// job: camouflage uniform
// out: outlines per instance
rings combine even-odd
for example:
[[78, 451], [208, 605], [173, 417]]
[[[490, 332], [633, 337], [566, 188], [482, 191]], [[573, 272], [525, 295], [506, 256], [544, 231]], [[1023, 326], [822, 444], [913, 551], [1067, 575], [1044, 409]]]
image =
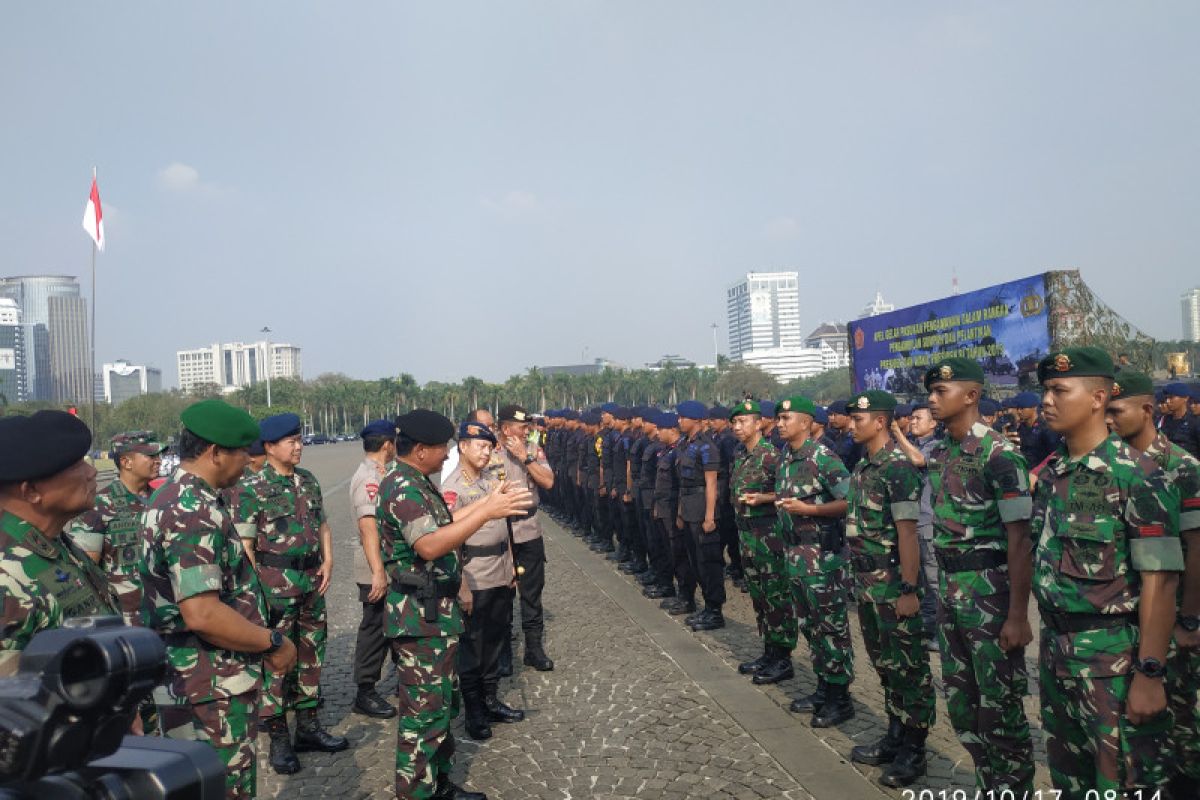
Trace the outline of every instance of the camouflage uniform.
[[1007, 562], [1008, 540], [1005, 523], [1028, 521], [1032, 510], [1026, 461], [1018, 449], [984, 423], [976, 421], [960, 442], [948, 435], [931, 450], [927, 462], [934, 521], [934, 544], [940, 564], [939, 638], [948, 712], [959, 739], [975, 763], [978, 790], [1032, 792], [1034, 765], [1030, 732], [1022, 702], [1028, 690], [1024, 649], [1005, 652], [999, 646], [1000, 632], [1009, 614], [1010, 586]]
[[148, 496], [140, 496], [129, 490], [121, 480], [115, 479], [97, 493], [93, 508], [71, 521], [66, 528], [66, 534], [84, 551], [100, 554], [99, 564], [119, 598], [122, 616], [128, 625], [140, 625], [141, 586], [138, 565], [141, 558], [139, 535], [141, 518]]
[[733, 507], [740, 546], [742, 570], [755, 613], [759, 633], [766, 645], [782, 648], [790, 653], [796, 646], [796, 626], [787, 581], [784, 545], [774, 528], [775, 510], [771, 504], [753, 506], [741, 504], [738, 498], [747, 493], [770, 493], [774, 491], [779, 460], [779, 451], [765, 439], [760, 438], [752, 450], [739, 443], [735, 453], [729, 481], [729, 500]]
[[935, 698], [920, 614], [905, 618], [897, 617], [896, 604], [900, 596], [900, 583], [897, 521], [918, 520], [921, 477], [902, 451], [890, 443], [872, 456], [865, 455], [856, 465], [850, 478], [846, 534], [856, 575], [855, 581], [860, 624], [866, 649], [884, 687], [887, 713], [909, 728], [928, 729], [935, 719]]
[[320, 674], [325, 654], [327, 631], [325, 598], [318, 590], [319, 582], [317, 571], [321, 564], [320, 529], [326, 520], [320, 487], [313, 473], [298, 467], [291, 476], [281, 474], [269, 461], [260, 472], [245, 475], [238, 484], [237, 532], [255, 552], [256, 567], [268, 602], [268, 627], [279, 630], [292, 640], [297, 650], [297, 662], [287, 676], [264, 675], [261, 716], [265, 720], [296, 710], [315, 708], [320, 704]]
[[37, 632], [61, 627], [65, 619], [94, 615], [119, 614], [119, 602], [107, 583], [104, 575], [85, 553], [67, 537], [47, 538], [31, 524], [9, 512], [0, 511], [0, 658], [0, 677], [12, 676], [17, 670], [21, 652]]
[[1169, 487], [1155, 462], [1111, 435], [1087, 455], [1072, 460], [1063, 444], [1041, 472], [1034, 493], [1032, 532], [1036, 545], [1033, 587], [1043, 619], [1040, 643], [1040, 701], [1052, 782], [1066, 797], [1083, 797], [1086, 791], [1159, 786], [1164, 782], [1171, 718], [1169, 711], [1142, 725], [1134, 725], [1123, 715], [1131, 679], [1131, 663], [1137, 654], [1140, 571], [1182, 571], [1182, 552], [1178, 536], [1178, 493]]
[[[828, 685], [848, 685], [853, 679], [853, 651], [849, 628], [846, 591], [848, 558], [842, 519], [793, 515], [781, 509], [778, 513], [778, 536], [787, 543], [787, 579], [795, 609], [793, 618], [798, 620], [811, 649], [814, 673]], [[796, 498], [819, 505], [846, 498], [849, 488], [849, 473], [840, 459], [817, 440], [809, 439], [798, 448], [785, 450], [776, 486], [777, 498]]]
[[[456, 598], [462, 570], [456, 550], [429, 563], [418, 557], [413, 545], [419, 538], [451, 523], [452, 517], [436, 487], [412, 465], [397, 461], [381, 482], [377, 504], [377, 519], [386, 569], [392, 582], [386, 597], [387, 612], [384, 630], [397, 658], [399, 700], [398, 735], [396, 758], [396, 793], [400, 797], [422, 800], [433, 796], [440, 776], [449, 776], [455, 745], [450, 726], [459, 709], [458, 681], [455, 667], [459, 636], [464, 632], [464, 622]], [[439, 585], [436, 622], [425, 622], [422, 600], [399, 589], [397, 575], [430, 570]]]
[[256, 574], [236, 534], [233, 519], [221, 494], [200, 478], [184, 470], [179, 470], [152, 495], [142, 518], [143, 559], [140, 568], [143, 589], [142, 616], [144, 623], [161, 634], [167, 648], [168, 672], [166, 683], [154, 690], [163, 736], [210, 742], [226, 766], [226, 795], [234, 799], [256, 796], [256, 735], [262, 670], [260, 654], [229, 651], [187, 631], [178, 603], [209, 591], [256, 626], [266, 626], [266, 602]]

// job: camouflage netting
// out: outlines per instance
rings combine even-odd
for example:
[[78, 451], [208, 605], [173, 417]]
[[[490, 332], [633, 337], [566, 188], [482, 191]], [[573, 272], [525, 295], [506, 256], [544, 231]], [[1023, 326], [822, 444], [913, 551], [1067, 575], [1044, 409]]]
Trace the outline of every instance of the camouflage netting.
[[1119, 354], [1127, 354], [1135, 367], [1145, 370], [1152, 370], [1154, 340], [1139, 330], [1110, 308], [1089, 289], [1082, 279], [1078, 270], [1045, 272], [1045, 294], [1047, 298], [1050, 340], [1056, 348], [1071, 346], [1097, 346], [1106, 350], [1116, 359]]

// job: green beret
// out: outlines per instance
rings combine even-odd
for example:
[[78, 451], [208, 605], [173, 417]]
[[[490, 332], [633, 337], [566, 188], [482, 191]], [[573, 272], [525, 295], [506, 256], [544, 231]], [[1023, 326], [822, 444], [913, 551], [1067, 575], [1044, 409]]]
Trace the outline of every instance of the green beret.
[[957, 357], [953, 357], [940, 360], [927, 370], [924, 377], [924, 386], [928, 391], [934, 383], [945, 381], [956, 381], [973, 382], [983, 384], [985, 380], [983, 369], [978, 362], [972, 359]]
[[204, 440], [225, 448], [237, 448], [248, 447], [259, 438], [259, 425], [249, 414], [218, 399], [206, 399], [193, 404], [182, 412], [180, 418], [185, 428]]
[[762, 415], [761, 407], [756, 400], [745, 400], [734, 405], [729, 414], [730, 421], [739, 416], [746, 415]]
[[805, 397], [796, 395], [789, 397], [781, 401], [776, 408], [776, 414], [783, 412], [790, 412], [803, 413], [812, 416], [815, 414], [815, 405], [811, 400]]
[[1116, 372], [1114, 379], [1114, 385], [1111, 397], [1113, 399], [1144, 395], [1153, 396], [1155, 392], [1151, 378], [1146, 374], [1130, 369], [1121, 369]]
[[894, 412], [898, 401], [891, 393], [878, 390], [868, 390], [852, 397], [848, 402], [847, 413], [870, 412]]
[[1100, 377], [1113, 378], [1115, 374], [1114, 364], [1108, 353], [1098, 347], [1072, 347], [1053, 352], [1038, 363], [1037, 373], [1039, 382], [1044, 383], [1049, 379], [1067, 377]]

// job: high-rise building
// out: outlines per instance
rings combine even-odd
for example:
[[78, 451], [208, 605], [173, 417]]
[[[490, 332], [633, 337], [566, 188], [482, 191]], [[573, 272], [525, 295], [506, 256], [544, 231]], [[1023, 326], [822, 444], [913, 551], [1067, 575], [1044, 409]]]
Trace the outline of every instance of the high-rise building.
[[133, 364], [126, 360], [120, 359], [112, 363], [104, 363], [102, 373], [103, 401], [115, 406], [131, 398], [145, 394], [161, 392], [162, 388], [161, 371], [154, 367]]
[[823, 354], [823, 370], [845, 367], [849, 368], [849, 349], [847, 328], [846, 324], [835, 322], [824, 322], [813, 331], [805, 338], [805, 347], [822, 350]]
[[742, 355], [749, 351], [802, 346], [799, 311], [798, 272], [748, 272], [743, 279], [729, 287], [727, 291], [727, 308], [730, 357], [735, 360], [741, 360]]
[[0, 406], [27, 400], [26, 394], [24, 363], [24, 332], [20, 322], [20, 310], [15, 300], [3, 296], [0, 300]]
[[266, 380], [268, 373], [272, 379], [283, 378], [299, 379], [302, 373], [300, 347], [289, 344], [260, 341], [253, 343], [217, 343], [201, 348], [177, 351], [177, 365], [181, 392], [187, 393], [199, 386], [214, 385], [222, 392], [231, 392]]
[[884, 300], [881, 292], [877, 291], [876, 295], [873, 301], [864, 308], [857, 318], [860, 319], [881, 315], [895, 310], [895, 305]]
[[1183, 339], [1187, 341], [1200, 342], [1200, 287], [1195, 287], [1182, 294]]
[[54, 401], [82, 404], [93, 402], [95, 393], [95, 376], [92, 369], [89, 345], [87, 303], [82, 296], [53, 295], [48, 297], [50, 366]]
[[80, 289], [76, 277], [60, 275], [31, 275], [0, 278], [0, 296], [15, 301], [18, 306], [24, 346], [23, 370], [26, 400], [52, 400], [56, 396], [52, 380], [49, 328], [49, 298], [57, 296], [79, 297]]

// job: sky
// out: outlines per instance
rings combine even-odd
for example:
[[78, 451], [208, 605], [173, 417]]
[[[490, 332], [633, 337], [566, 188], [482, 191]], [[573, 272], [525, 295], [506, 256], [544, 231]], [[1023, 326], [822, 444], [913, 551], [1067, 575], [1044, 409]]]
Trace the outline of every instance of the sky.
[[626, 2], [508, 0], [504, 3], [290, 2], [175, 4], [13, 4], [0, 33], [0, 274], [76, 274], [90, 293], [90, 242], [80, 225], [93, 166], [98, 169], [109, 246], [97, 259], [97, 358], [158, 365], [167, 384], [176, 384], [175, 351], [221, 341], [254, 341], [263, 327], [303, 349], [305, 378], [332, 371], [366, 379], [410, 373], [422, 382], [475, 376], [495, 382], [531, 367], [604, 357], [635, 367], [670, 352], [711, 364], [713, 322], [726, 353], [725, 290], [749, 269], [799, 271], [802, 328], [855, 317], [877, 292], [900, 307], [947, 295], [955, 273], [963, 292], [1055, 268], [1076, 268], [1101, 299], [1153, 337], [1181, 336], [1180, 294], [1200, 280], [1200, 5], [1194, 3]]

